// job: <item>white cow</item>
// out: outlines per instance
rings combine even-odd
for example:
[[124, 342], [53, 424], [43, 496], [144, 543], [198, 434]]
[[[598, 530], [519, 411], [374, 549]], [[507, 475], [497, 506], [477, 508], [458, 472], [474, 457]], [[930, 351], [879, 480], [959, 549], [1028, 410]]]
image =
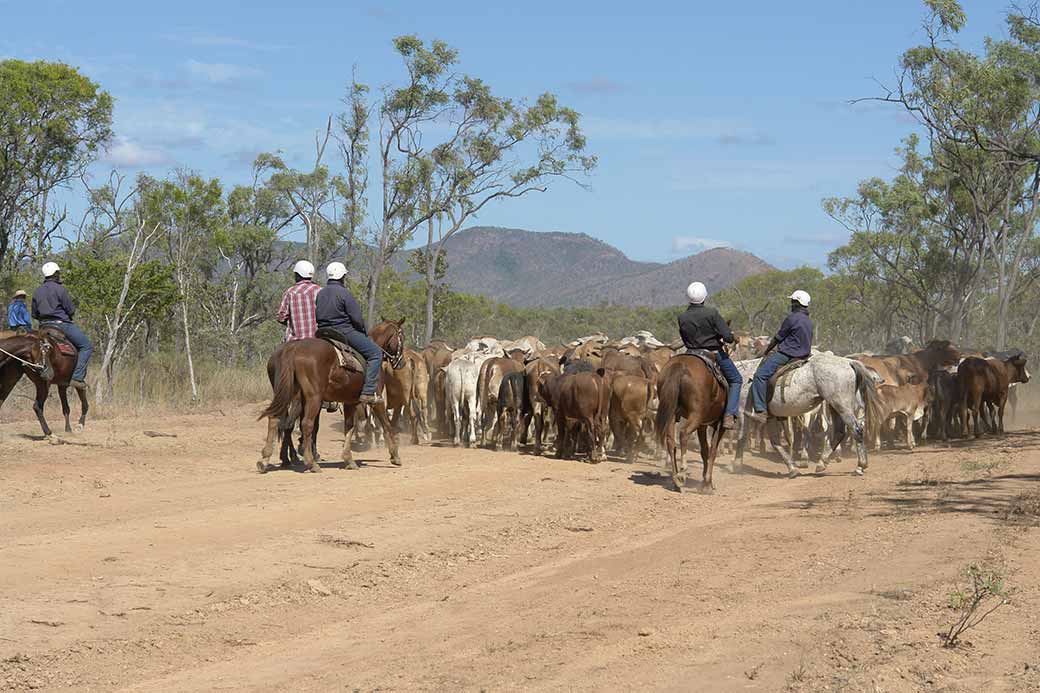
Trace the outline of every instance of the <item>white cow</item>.
[[[452, 418], [454, 434], [453, 441], [455, 446], [462, 444], [468, 447], [474, 442], [477, 426], [481, 413], [481, 408], [477, 390], [477, 383], [481, 366], [487, 359], [503, 356], [504, 352], [498, 347], [486, 351], [468, 352], [464, 350], [455, 357], [446, 368], [445, 383], [448, 416]], [[466, 424], [465, 432], [462, 428]]]

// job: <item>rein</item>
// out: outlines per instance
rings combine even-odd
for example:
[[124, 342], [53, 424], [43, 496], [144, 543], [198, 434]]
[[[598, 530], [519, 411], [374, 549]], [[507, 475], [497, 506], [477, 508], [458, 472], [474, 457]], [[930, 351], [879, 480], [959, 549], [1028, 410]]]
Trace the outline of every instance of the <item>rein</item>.
[[1, 348], [0, 349], [0, 353], [5, 354], [6, 356], [19, 362], [26, 366], [38, 371], [42, 371], [47, 367], [46, 364], [37, 364], [26, 360]]
[[398, 325], [395, 332], [398, 342], [398, 349], [396, 353], [392, 353], [380, 344], [380, 348], [389, 361], [393, 369], [396, 370], [400, 368], [403, 362], [404, 352], [404, 336], [403, 329]]

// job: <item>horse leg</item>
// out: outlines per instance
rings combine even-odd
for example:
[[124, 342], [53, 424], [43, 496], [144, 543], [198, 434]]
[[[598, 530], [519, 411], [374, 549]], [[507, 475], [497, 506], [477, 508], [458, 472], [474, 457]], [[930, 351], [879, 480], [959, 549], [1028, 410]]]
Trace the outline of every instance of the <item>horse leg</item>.
[[776, 419], [769, 419], [765, 425], [768, 437], [773, 450], [779, 454], [786, 465], [788, 469], [788, 476], [792, 478], [796, 477], [798, 473], [786, 447], [780, 440], [780, 421]]
[[857, 455], [857, 467], [855, 471], [856, 475], [863, 475], [868, 465], [867, 448], [863, 428], [857, 420], [851, 408], [841, 404], [831, 404], [833, 411], [837, 413], [843, 423], [841, 436], [828, 457], [834, 456], [851, 433], [855, 442]]
[[49, 392], [49, 382], [40, 380], [36, 382], [36, 397], [34, 401], [33, 408], [45, 436], [52, 439], [52, 432], [44, 416], [44, 408]]
[[352, 441], [355, 428], [354, 427], [355, 406], [351, 406], [343, 404], [344, 426], [344, 442], [342, 454], [342, 468], [355, 470], [359, 468], [353, 459], [352, 452]]
[[748, 443], [749, 431], [749, 423], [745, 418], [742, 411], [738, 417], [737, 436], [734, 454], [734, 459], [731, 468], [732, 473], [742, 473], [744, 450]]
[[65, 433], [71, 433], [72, 429], [70, 421], [70, 407], [67, 394], [67, 386], [58, 386], [59, 397], [65, 424]]
[[393, 429], [384, 403], [374, 404], [369, 406], [374, 413], [376, 418], [381, 426], [390, 455], [390, 461], [392, 465], [400, 467], [402, 464], [398, 450], [398, 443], [396, 433]]
[[697, 428], [697, 433], [700, 446], [700, 454], [702, 461], [702, 479], [701, 488], [702, 492], [709, 492], [713, 489], [709, 467], [709, 463], [711, 459], [712, 448], [707, 435], [707, 426], [701, 426]]
[[706, 464], [706, 477], [703, 481], [702, 486], [703, 491], [709, 493], [714, 492], [713, 473], [715, 463], [721, 442], [725, 434], [725, 430], [720, 422], [715, 428], [713, 438], [711, 442], [710, 454]]
[[307, 397], [304, 402], [301, 424], [302, 431], [304, 464], [307, 471], [316, 473], [322, 471], [315, 458], [314, 443], [314, 431], [318, 415], [321, 408], [321, 400], [320, 393]]
[[[264, 447], [261, 453], [261, 458], [256, 464], [258, 472], [262, 474], [268, 472], [268, 462], [273, 452], [275, 439], [278, 433], [279, 425], [279, 420], [275, 417], [268, 417], [268, 429]], [[283, 437], [283, 449], [284, 445], [285, 437]]]
[[81, 405], [81, 412], [79, 417], [77, 430], [84, 430], [87, 416], [90, 406], [86, 390], [76, 389], [77, 394]]

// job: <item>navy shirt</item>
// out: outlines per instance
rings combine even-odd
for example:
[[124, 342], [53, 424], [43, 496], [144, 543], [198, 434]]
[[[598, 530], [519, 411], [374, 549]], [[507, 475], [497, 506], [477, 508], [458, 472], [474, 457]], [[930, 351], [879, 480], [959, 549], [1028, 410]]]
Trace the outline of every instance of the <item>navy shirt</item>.
[[811, 353], [811, 348], [814, 329], [813, 324], [806, 309], [795, 309], [788, 314], [781, 326], [776, 336], [779, 352], [791, 358], [801, 358], [808, 357]]
[[678, 320], [679, 331], [686, 349], [693, 349], [720, 350], [722, 342], [732, 343], [734, 339], [731, 330], [722, 318], [717, 309], [703, 305], [690, 304], [687, 310], [679, 315]]
[[41, 322], [54, 321], [71, 322], [76, 310], [75, 306], [67, 290], [58, 280], [51, 278], [46, 280], [32, 295], [32, 317]]
[[363, 334], [367, 334], [366, 328], [359, 303], [350, 291], [340, 282], [331, 280], [318, 293], [315, 300], [315, 314], [318, 328], [328, 327], [344, 332], [357, 331]]

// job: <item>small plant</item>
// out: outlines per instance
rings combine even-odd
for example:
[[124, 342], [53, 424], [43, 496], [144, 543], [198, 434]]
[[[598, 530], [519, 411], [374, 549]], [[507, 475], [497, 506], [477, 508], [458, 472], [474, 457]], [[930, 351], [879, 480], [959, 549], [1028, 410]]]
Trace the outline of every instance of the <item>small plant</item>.
[[1010, 590], [1007, 585], [1005, 571], [1002, 567], [989, 568], [971, 564], [963, 571], [968, 583], [967, 589], [956, 591], [950, 594], [950, 607], [959, 612], [959, 617], [945, 632], [940, 634], [945, 646], [951, 648], [956, 647], [962, 634], [978, 625], [986, 618], [1000, 607], [1010, 602]]
[[1032, 525], [1040, 521], [1040, 491], [1034, 491], [1015, 497], [1010, 503], [1005, 514], [1005, 521], [1014, 524]]

